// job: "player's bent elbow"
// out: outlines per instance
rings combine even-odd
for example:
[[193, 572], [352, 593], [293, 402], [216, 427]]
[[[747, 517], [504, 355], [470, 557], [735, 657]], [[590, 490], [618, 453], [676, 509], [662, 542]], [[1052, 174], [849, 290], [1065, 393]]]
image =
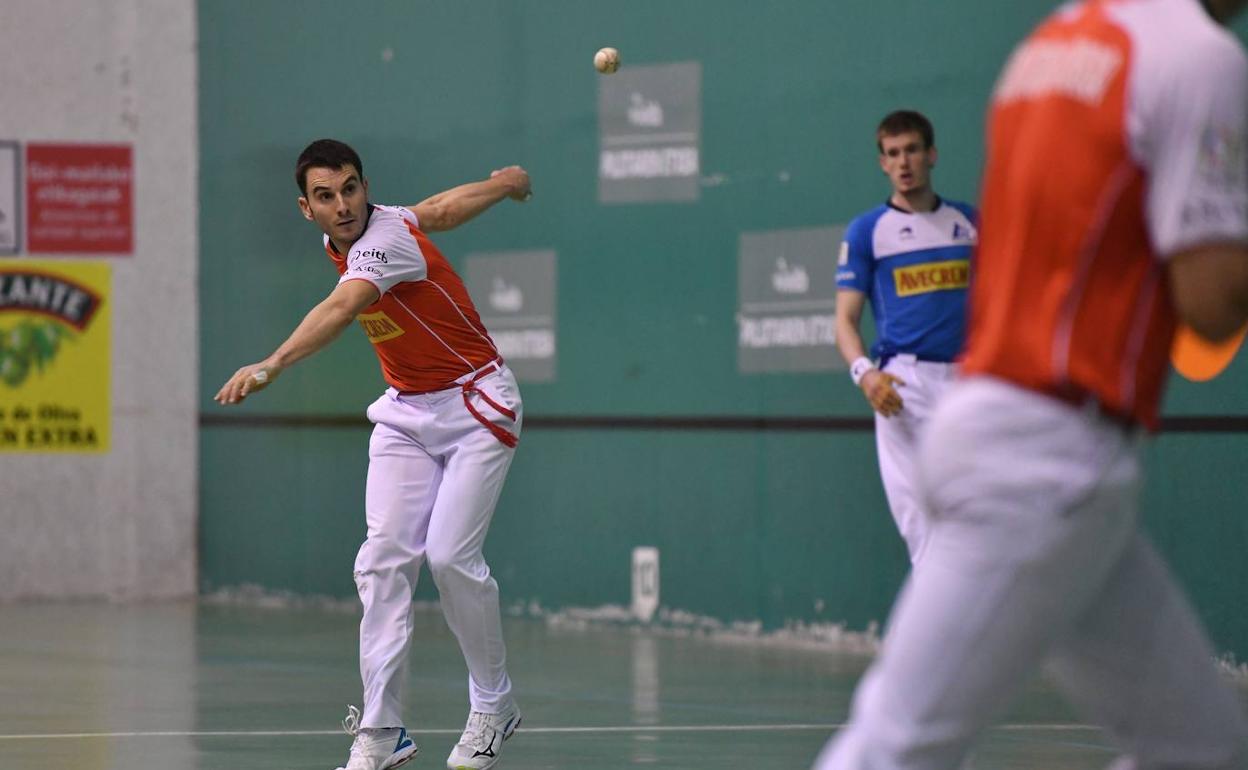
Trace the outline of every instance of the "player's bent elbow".
[[1179, 320], [1199, 335], [1212, 342], [1222, 341], [1238, 331], [1248, 319], [1248, 247], [1238, 244], [1217, 244], [1193, 248], [1174, 256], [1170, 262], [1171, 297]]
[[1232, 336], [1248, 321], [1248, 281], [1242, 286], [1237, 286], [1235, 281], [1229, 281], [1205, 292], [1175, 291], [1173, 296], [1178, 319], [1202, 338], [1215, 343], [1220, 342]]
[[1209, 302], [1205, 306], [1194, 308], [1188, 312], [1179, 312], [1180, 320], [1202, 338], [1213, 343], [1219, 343], [1233, 336], [1248, 320], [1248, 314], [1242, 306], [1234, 308], [1228, 304], [1223, 304], [1221, 308], [1210, 307], [1214, 304]]

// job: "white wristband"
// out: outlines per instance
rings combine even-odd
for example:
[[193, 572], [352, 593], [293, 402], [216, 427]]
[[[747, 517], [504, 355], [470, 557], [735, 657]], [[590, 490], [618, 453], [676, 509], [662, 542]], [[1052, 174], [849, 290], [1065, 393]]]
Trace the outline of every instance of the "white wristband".
[[850, 376], [855, 386], [859, 386], [863, 377], [867, 372], [876, 368], [875, 362], [866, 357], [859, 357], [850, 365]]

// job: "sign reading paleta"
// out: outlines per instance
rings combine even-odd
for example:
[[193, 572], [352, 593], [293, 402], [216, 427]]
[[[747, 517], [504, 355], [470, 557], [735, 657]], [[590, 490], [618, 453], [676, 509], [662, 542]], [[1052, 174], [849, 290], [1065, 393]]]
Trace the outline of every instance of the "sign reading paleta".
[[474, 300], [481, 319], [502, 356], [521, 382], [549, 382], [555, 380], [557, 371], [556, 298], [556, 253], [552, 250], [518, 250], [468, 254], [465, 259], [465, 284]]
[[744, 374], [775, 372], [811, 372], [845, 369], [835, 344], [836, 256], [845, 228], [834, 226], [745, 233], [740, 234], [738, 261], [738, 371]]
[[670, 64], [627, 67], [607, 78], [599, 78], [599, 101], [600, 150], [598, 176], [599, 201], [605, 203], [697, 201], [700, 192], [701, 66], [697, 61]]

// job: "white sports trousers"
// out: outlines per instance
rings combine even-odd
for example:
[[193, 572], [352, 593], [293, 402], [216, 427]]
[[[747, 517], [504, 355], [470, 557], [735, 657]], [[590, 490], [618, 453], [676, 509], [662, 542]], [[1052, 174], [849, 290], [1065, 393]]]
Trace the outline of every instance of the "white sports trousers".
[[894, 609], [880, 654], [856, 692], [850, 724], [831, 741], [814, 765], [819, 770], [948, 770], [960, 766], [977, 734], [1004, 710], [1038, 666], [1047, 662], [1061, 689], [1088, 717], [1103, 726], [1126, 756], [1121, 768], [1244, 768], [1245, 718], [1234, 695], [1215, 670], [1212, 650], [1193, 612], [1161, 560], [1137, 529], [1137, 499], [1140, 483], [1139, 442], [1135, 433], [1102, 416], [1095, 408], [1079, 408], [995, 379], [980, 377], [957, 382], [943, 398], [925, 432], [919, 455], [919, 488], [932, 514], [932, 527], [922, 560], [914, 567]]
[[[364, 609], [360, 630], [360, 665], [364, 688], [363, 728], [403, 726], [402, 694], [412, 633], [412, 598], [421, 565], [427, 560], [447, 623], [459, 642], [468, 668], [471, 710], [498, 714], [510, 700], [511, 684], [506, 669], [497, 586], [481, 551], [514, 452], [482, 425], [466, 406], [464, 389], [456, 387], [431, 393], [404, 396], [391, 387], [368, 408], [368, 418], [376, 424], [370, 441], [366, 499], [367, 537], [356, 558], [354, 576]], [[522, 407], [518, 386], [509, 368], [501, 367], [474, 383], [486, 397], [514, 413], [515, 421], [497, 410], [479, 393], [468, 394], [476, 411], [504, 430], [519, 436]]]
[[930, 418], [937, 402], [955, 380], [956, 368], [954, 364], [921, 361], [908, 354], [900, 354], [889, 359], [882, 370], [899, 378], [906, 384], [897, 388], [903, 402], [903, 410], [890, 418], [875, 413], [876, 443], [881, 477], [890, 510], [908, 550], [911, 562], [916, 564], [922, 555], [930, 527], [916, 488], [919, 443], [922, 430]]

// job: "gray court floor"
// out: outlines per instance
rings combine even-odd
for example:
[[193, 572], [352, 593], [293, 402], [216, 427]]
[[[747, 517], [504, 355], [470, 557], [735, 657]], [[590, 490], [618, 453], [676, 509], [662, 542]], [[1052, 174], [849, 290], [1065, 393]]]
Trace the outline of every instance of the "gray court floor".
[[[0, 767], [4, 770], [116, 769], [335, 768], [345, 761], [350, 740], [337, 727], [347, 704], [360, 702], [355, 653], [356, 616], [351, 611], [227, 606], [190, 603], [145, 605], [56, 604], [0, 606]], [[571, 628], [528, 619], [506, 620], [509, 663], [525, 722], [507, 748], [499, 767], [513, 769], [657, 766], [667, 768], [805, 768], [847, 713], [852, 688], [867, 661], [861, 656], [673, 635], [620, 627]], [[1045, 684], [1038, 681], [998, 727], [988, 733], [974, 761], [976, 768], [1102, 768], [1113, 756], [1098, 732], [1081, 724]], [[410, 674], [409, 725], [421, 749], [411, 768], [441, 768], [466, 718], [466, 673], [454, 642], [436, 611], [420, 612]]]

